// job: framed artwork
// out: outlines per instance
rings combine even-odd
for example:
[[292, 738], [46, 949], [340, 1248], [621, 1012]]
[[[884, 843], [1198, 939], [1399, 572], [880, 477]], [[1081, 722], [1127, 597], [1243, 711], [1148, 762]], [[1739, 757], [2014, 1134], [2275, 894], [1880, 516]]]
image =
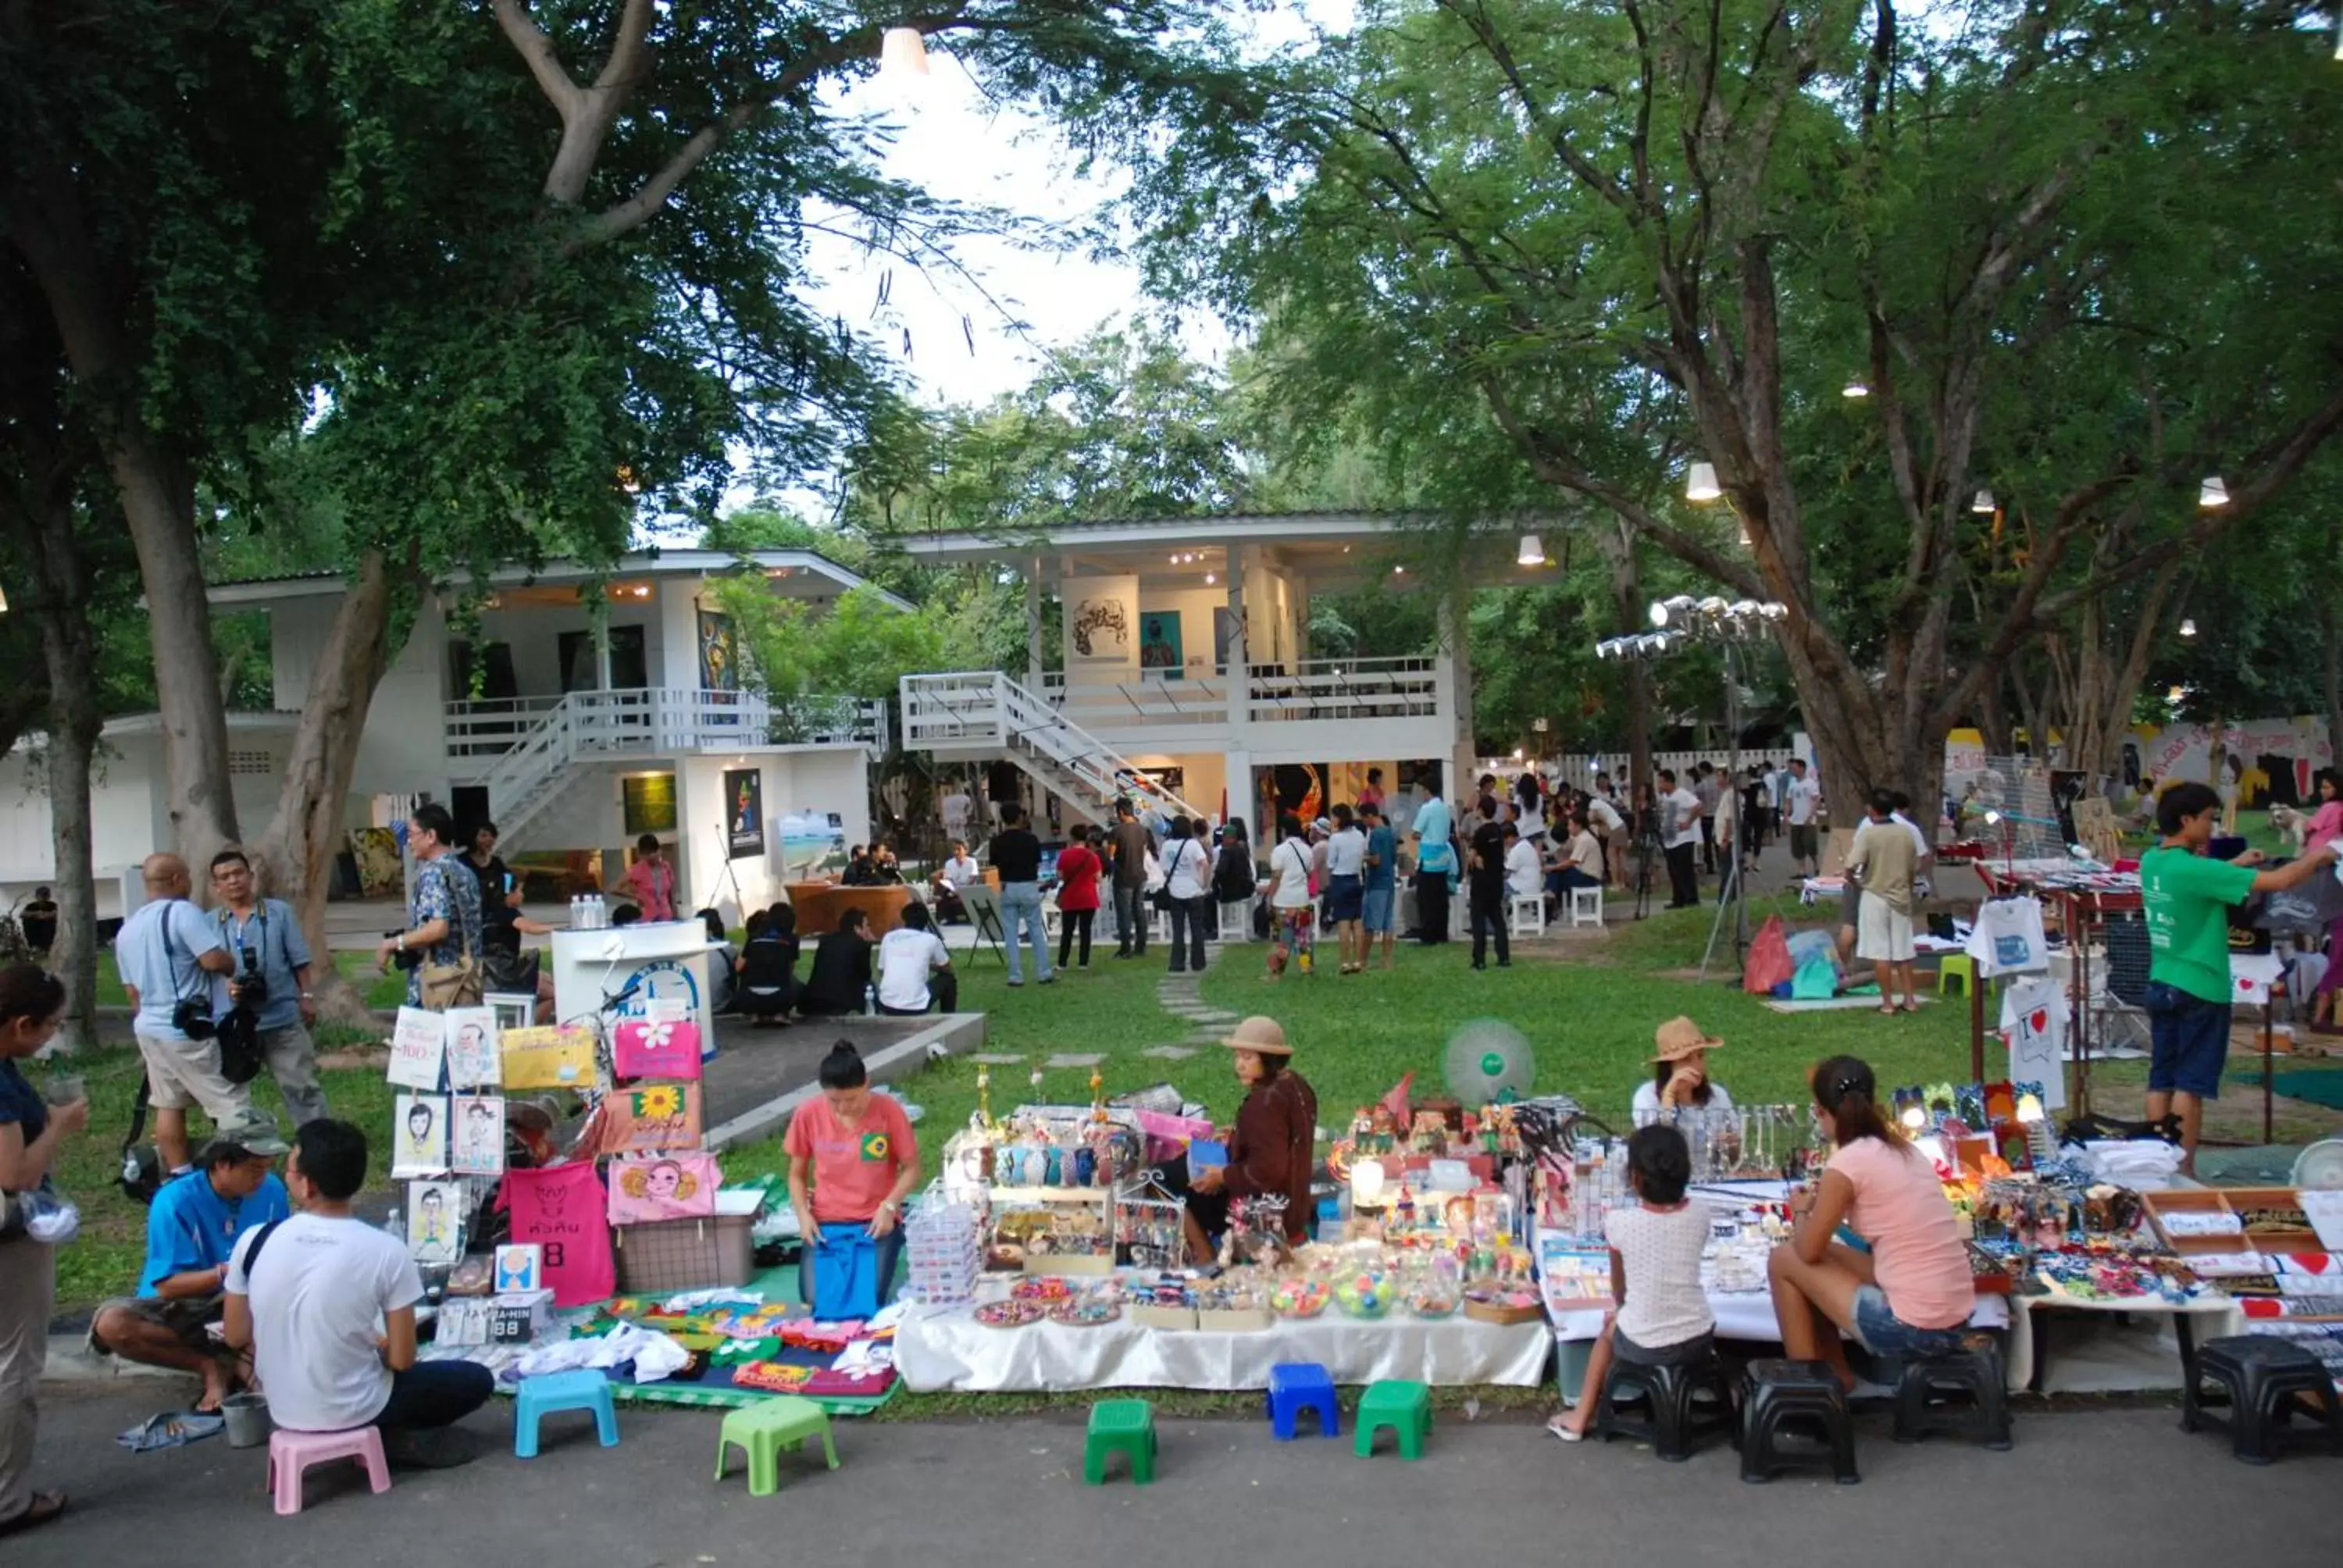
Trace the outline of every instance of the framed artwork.
[[1080, 598], [1071, 608], [1068, 631], [1072, 658], [1081, 660], [1119, 663], [1127, 662], [1131, 648], [1132, 629], [1127, 607], [1121, 597], [1110, 593]]
[[449, 1171], [448, 1101], [445, 1096], [403, 1093], [396, 1097], [394, 1115], [394, 1151], [391, 1174], [396, 1177], [437, 1177]]
[[452, 1171], [460, 1175], [499, 1175], [505, 1170], [506, 1142], [505, 1101], [499, 1096], [458, 1095], [454, 1097], [451, 1109]]
[[698, 610], [698, 635], [702, 690], [732, 692], [740, 689], [736, 635], [731, 618], [722, 613], [703, 608]]
[[722, 773], [722, 799], [725, 804], [729, 859], [762, 856], [765, 851], [765, 833], [761, 791], [761, 769], [749, 769]]
[[497, 1247], [494, 1255], [493, 1292], [498, 1294], [510, 1292], [526, 1293], [540, 1289], [544, 1250], [539, 1244], [504, 1244]]
[[630, 775], [622, 779], [624, 832], [630, 840], [643, 834], [674, 833], [677, 827], [676, 778], [673, 773]]
[[464, 1090], [496, 1084], [500, 1081], [497, 1020], [491, 1009], [482, 1006], [447, 1010], [444, 1016], [447, 1080], [451, 1088]]
[[446, 1020], [443, 1015], [417, 1008], [402, 1006], [398, 1010], [394, 1028], [387, 1074], [388, 1082], [421, 1090], [436, 1090], [441, 1086], [445, 1060]]
[[1140, 664], [1143, 673], [1153, 673], [1166, 679], [1182, 678], [1185, 672], [1180, 613], [1176, 611], [1141, 612], [1141, 624]]
[[499, 1037], [505, 1030], [528, 1028], [533, 1024], [537, 1000], [534, 996], [518, 993], [487, 993], [483, 999], [483, 1004], [491, 1015]]
[[461, 1258], [461, 1183], [450, 1181], [413, 1181], [408, 1186], [407, 1213], [408, 1251], [415, 1262], [423, 1265], [451, 1265]]

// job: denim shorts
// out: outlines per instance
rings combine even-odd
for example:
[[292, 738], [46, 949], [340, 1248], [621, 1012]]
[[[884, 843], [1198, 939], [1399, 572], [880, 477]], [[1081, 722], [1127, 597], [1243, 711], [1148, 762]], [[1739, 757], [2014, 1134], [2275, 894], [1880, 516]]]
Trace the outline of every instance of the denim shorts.
[[1335, 875], [1331, 877], [1325, 900], [1328, 919], [1336, 923], [1360, 920], [1362, 917], [1363, 894], [1362, 879], [1354, 875]]
[[1966, 1332], [1966, 1325], [1938, 1330], [1922, 1330], [1906, 1325], [1893, 1313], [1885, 1292], [1875, 1283], [1860, 1286], [1855, 1296], [1855, 1334], [1865, 1349], [1875, 1355], [1896, 1356], [1939, 1353], [1957, 1348]]
[[1384, 933], [1392, 931], [1395, 892], [1393, 887], [1367, 889], [1363, 894], [1363, 921], [1364, 931], [1371, 933]]
[[2147, 1086], [2150, 1092], [2187, 1092], [2207, 1100], [2217, 1099], [2229, 1044], [2232, 1010], [2228, 1003], [2209, 1001], [2163, 982], [2150, 982], [2144, 1000], [2150, 1018], [2152, 1050]]

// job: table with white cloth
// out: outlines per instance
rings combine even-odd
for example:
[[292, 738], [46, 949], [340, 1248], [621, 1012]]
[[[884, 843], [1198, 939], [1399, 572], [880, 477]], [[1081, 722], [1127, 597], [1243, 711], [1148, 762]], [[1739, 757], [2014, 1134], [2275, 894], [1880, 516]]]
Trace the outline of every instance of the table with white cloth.
[[976, 1322], [970, 1307], [911, 1307], [897, 1328], [896, 1367], [909, 1387], [919, 1392], [1071, 1391], [1111, 1387], [1159, 1387], [1223, 1391], [1265, 1389], [1272, 1365], [1296, 1362], [1322, 1363], [1338, 1384], [1363, 1384], [1386, 1379], [1407, 1379], [1436, 1385], [1497, 1384], [1534, 1386], [1543, 1382], [1554, 1342], [1544, 1321], [1499, 1326], [1469, 1319], [1418, 1320], [1398, 1312], [1380, 1320], [1353, 1319], [1332, 1305], [1316, 1319], [1282, 1319], [1268, 1328], [1249, 1332], [1167, 1330], [1138, 1324], [1126, 1316], [1108, 1324], [1078, 1327], [1046, 1322], [997, 1329]]

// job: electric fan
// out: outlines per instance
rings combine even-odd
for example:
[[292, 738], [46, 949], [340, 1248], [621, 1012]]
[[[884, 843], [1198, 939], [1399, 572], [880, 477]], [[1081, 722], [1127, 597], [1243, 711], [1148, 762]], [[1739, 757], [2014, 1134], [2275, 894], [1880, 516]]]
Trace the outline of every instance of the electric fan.
[[2343, 1190], [2343, 1139], [2330, 1139], [2313, 1143], [2304, 1149], [2292, 1167], [2291, 1184], [2298, 1188], [2318, 1191]]
[[1517, 1100], [1529, 1093], [1534, 1078], [1534, 1057], [1528, 1040], [1515, 1028], [1497, 1020], [1474, 1020], [1461, 1026], [1451, 1038], [1444, 1060], [1444, 1081], [1451, 1094], [1463, 1106], [1475, 1107], [1494, 1101]]

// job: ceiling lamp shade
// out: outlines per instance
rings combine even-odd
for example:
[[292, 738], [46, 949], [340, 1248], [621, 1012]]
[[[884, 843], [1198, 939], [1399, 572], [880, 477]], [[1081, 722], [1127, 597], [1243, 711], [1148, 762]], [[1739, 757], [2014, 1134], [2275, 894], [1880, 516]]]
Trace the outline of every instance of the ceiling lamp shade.
[[1688, 500], [1702, 502], [1718, 499], [1722, 494], [1715, 467], [1711, 462], [1698, 461], [1688, 466], [1685, 497]]
[[1546, 558], [1539, 534], [1531, 533], [1522, 536], [1516, 563], [1524, 568], [1545, 565]]
[[894, 27], [886, 30], [881, 38], [881, 75], [894, 79], [930, 75], [930, 68], [923, 37], [918, 28]]
[[2184, 618], [2178, 628], [2178, 635], [2185, 638], [2193, 638], [2197, 634], [2197, 625], [2193, 618]]
[[2220, 476], [2209, 476], [2201, 480], [2197, 505], [2203, 509], [2216, 509], [2228, 506], [2230, 499], [2225, 482]]
[[1990, 489], [1980, 488], [1975, 495], [1970, 508], [1973, 513], [1983, 515], [1992, 514], [1998, 509], [1996, 501]]

